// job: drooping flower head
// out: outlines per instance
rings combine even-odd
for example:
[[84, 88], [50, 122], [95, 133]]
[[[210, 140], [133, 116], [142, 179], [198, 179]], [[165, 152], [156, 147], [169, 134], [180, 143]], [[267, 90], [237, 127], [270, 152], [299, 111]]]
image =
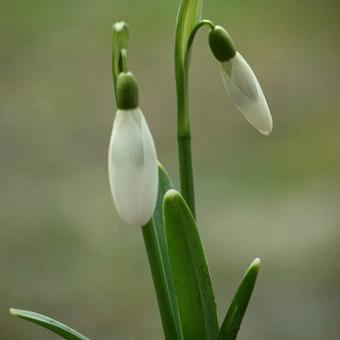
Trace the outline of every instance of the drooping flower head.
[[158, 180], [157, 157], [154, 142], [146, 121], [143, 114], [138, 105], [138, 89], [136, 81], [131, 72], [124, 72], [119, 75], [117, 82], [117, 103], [118, 109], [115, 118], [110, 142], [108, 163], [110, 184], [114, 202], [118, 212], [124, 222], [133, 226], [141, 226], [147, 223], [152, 216], [155, 208], [158, 188]]
[[215, 26], [209, 33], [209, 45], [216, 59], [220, 62], [223, 82], [227, 91], [235, 105], [250, 123], [264, 135], [269, 135], [273, 127], [272, 119], [268, 105], [260, 85], [253, 71], [240, 53], [236, 51], [235, 47], [229, 35], [225, 29], [219, 26]]

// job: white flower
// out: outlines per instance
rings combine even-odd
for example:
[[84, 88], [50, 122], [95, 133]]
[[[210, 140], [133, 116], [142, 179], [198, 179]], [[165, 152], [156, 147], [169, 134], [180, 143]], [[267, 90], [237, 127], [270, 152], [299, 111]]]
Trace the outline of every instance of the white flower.
[[110, 142], [108, 163], [109, 167], [109, 176], [112, 194], [118, 212], [122, 219], [128, 224], [134, 226], [141, 226], [147, 223], [153, 215], [156, 203], [158, 187], [158, 176], [157, 159], [155, 145], [146, 121], [141, 110], [137, 107], [132, 109], [118, 109], [115, 119], [111, 138]]
[[235, 105], [243, 114], [250, 123], [264, 135], [269, 135], [272, 129], [273, 125], [272, 119], [269, 108], [259, 83], [255, 75], [250, 67], [239, 52], [235, 52], [237, 53], [228, 61], [221, 62], [222, 76], [225, 87]]

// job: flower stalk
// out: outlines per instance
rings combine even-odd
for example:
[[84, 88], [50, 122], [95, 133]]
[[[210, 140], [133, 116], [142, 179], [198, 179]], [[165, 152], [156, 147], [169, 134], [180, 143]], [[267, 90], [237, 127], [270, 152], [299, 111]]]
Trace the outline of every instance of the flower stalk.
[[191, 34], [200, 19], [202, 7], [202, 1], [198, 0], [199, 1], [182, 0], [180, 5], [176, 23], [175, 48], [175, 70], [176, 82], [177, 104], [177, 140], [178, 146], [179, 168], [181, 191], [184, 198], [192, 212], [195, 217], [195, 197], [191, 145], [191, 132], [189, 110], [188, 88], [189, 84], [188, 76], [190, 60], [190, 40]]

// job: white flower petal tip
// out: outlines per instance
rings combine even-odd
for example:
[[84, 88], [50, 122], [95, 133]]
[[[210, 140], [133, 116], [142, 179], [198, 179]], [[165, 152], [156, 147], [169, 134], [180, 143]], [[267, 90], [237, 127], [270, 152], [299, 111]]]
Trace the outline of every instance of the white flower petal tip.
[[268, 136], [271, 133], [273, 125], [272, 119], [268, 105], [260, 85], [254, 73], [248, 64], [238, 51], [233, 58], [226, 62], [221, 63], [222, 69], [222, 76], [225, 87], [235, 105], [252, 125], [264, 135]]
[[115, 205], [120, 216], [125, 223], [132, 226], [141, 226], [147, 223], [152, 216], [155, 208], [158, 190], [158, 167], [156, 151], [153, 139], [145, 119], [141, 110], [138, 108], [130, 110], [118, 110], [115, 119], [110, 143], [108, 164], [109, 170], [109, 177], [112, 194]]

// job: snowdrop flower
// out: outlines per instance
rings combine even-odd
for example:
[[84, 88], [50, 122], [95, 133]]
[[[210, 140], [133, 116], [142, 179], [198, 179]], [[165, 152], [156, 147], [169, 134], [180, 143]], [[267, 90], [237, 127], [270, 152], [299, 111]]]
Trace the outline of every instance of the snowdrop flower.
[[273, 124], [269, 108], [259, 83], [254, 73], [248, 64], [239, 52], [237, 52], [229, 35], [225, 29], [219, 26], [215, 26], [209, 33], [209, 45], [216, 59], [220, 61], [223, 81], [227, 91], [235, 105], [250, 123], [264, 135], [269, 135], [272, 129]]
[[157, 159], [155, 145], [146, 121], [141, 110], [138, 106], [138, 89], [136, 81], [131, 72], [120, 73], [117, 82], [117, 103], [118, 109], [115, 118], [110, 142], [108, 163], [110, 184], [114, 202], [118, 212], [124, 222], [133, 226], [141, 226], [147, 223], [152, 216], [155, 208], [158, 188], [158, 176]]

